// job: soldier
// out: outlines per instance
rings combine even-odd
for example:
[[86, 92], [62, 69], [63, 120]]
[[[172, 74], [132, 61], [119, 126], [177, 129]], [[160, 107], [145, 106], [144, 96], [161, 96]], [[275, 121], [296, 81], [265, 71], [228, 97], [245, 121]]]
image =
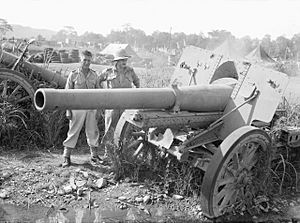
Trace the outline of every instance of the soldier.
[[[68, 134], [66, 139], [63, 143], [64, 147], [63, 158], [64, 156], [64, 162], [62, 163], [62, 167], [66, 167], [71, 165], [71, 161], [70, 157], [71, 151], [75, 148], [81, 129], [85, 123], [85, 130], [88, 146], [89, 144], [91, 155], [91, 164], [95, 165], [103, 162], [97, 154], [97, 148], [99, 145], [99, 132], [97, 124], [96, 114], [97, 110], [66, 110], [66, 116], [69, 120], [69, 129]], [[100, 87], [98, 77], [95, 71], [89, 68], [91, 63], [92, 57], [92, 53], [86, 50], [82, 52], [81, 59], [81, 67], [71, 72], [68, 77], [65, 89], [94, 89]]]
[[[114, 65], [113, 68], [109, 68], [104, 70], [101, 74], [99, 80], [100, 85], [104, 88], [130, 88], [134, 87], [139, 88], [140, 86], [140, 81], [133, 68], [127, 66], [127, 61], [130, 57], [124, 49], [120, 49], [115, 53], [113, 61]], [[105, 153], [104, 158], [107, 158], [108, 153], [107, 148], [105, 145], [108, 140], [110, 140], [110, 136], [111, 136], [116, 126], [118, 121], [124, 110], [115, 109], [113, 110], [105, 110], [105, 133], [102, 139], [101, 144], [101, 148], [105, 147]]]

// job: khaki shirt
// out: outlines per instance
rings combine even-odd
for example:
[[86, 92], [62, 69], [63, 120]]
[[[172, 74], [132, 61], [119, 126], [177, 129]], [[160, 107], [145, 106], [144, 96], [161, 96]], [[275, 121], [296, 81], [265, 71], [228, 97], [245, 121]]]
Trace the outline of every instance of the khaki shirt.
[[103, 88], [132, 88], [134, 84], [138, 89], [140, 86], [140, 81], [138, 77], [134, 71], [133, 68], [126, 66], [124, 70], [120, 71], [117, 71], [116, 68], [110, 68], [106, 69], [100, 74], [99, 81]]
[[88, 74], [85, 76], [80, 68], [77, 69], [72, 71], [68, 76], [66, 84], [65, 89], [92, 89], [99, 88], [98, 76], [94, 70], [90, 69]]

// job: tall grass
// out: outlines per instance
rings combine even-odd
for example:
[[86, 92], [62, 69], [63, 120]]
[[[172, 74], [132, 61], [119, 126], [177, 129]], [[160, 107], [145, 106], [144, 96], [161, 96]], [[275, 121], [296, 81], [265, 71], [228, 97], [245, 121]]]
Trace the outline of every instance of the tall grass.
[[[300, 171], [300, 153], [299, 148], [292, 148], [285, 144], [274, 148], [273, 157], [271, 171], [272, 180], [273, 184], [273, 188], [276, 192], [280, 194], [284, 192], [288, 192], [292, 189], [293, 190], [300, 191], [299, 184], [298, 174]], [[296, 104], [286, 104], [286, 111], [285, 115], [280, 117], [276, 120], [275, 124], [270, 133], [273, 139], [274, 144], [279, 145], [281, 137], [282, 130], [289, 128], [300, 128], [300, 106]]]
[[38, 127], [40, 124], [38, 114], [34, 114], [34, 110], [29, 108], [28, 109], [24, 109], [16, 105], [5, 102], [0, 104], [0, 146], [6, 149], [14, 149], [19, 150], [28, 149], [32, 148], [37, 147], [42, 144], [43, 139], [42, 138]]

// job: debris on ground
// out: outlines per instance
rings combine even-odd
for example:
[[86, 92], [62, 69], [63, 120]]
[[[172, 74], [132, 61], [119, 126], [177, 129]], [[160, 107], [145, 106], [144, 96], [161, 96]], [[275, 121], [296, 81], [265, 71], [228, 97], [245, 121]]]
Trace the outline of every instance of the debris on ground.
[[[24, 162], [17, 159], [13, 160], [7, 158], [7, 162], [0, 163], [0, 201], [11, 204], [28, 207], [34, 205], [40, 205], [49, 209], [53, 207], [65, 212], [70, 208], [78, 207], [91, 209], [113, 207], [125, 210], [132, 208], [137, 208], [150, 216], [151, 214], [151, 208], [163, 207], [169, 210], [182, 212], [196, 219], [204, 219], [198, 198], [188, 197], [178, 194], [169, 194], [163, 190], [159, 190], [155, 183], [151, 184], [142, 182], [135, 182], [129, 178], [125, 178], [121, 181], [115, 182], [109, 168], [100, 167], [96, 168], [90, 165], [88, 156], [78, 156], [73, 162], [77, 164], [67, 168], [57, 167], [61, 157], [52, 155], [51, 156], [39, 157], [31, 159], [30, 162]], [[261, 214], [268, 214], [281, 215], [286, 214], [288, 207], [293, 207], [296, 209], [300, 203], [300, 199], [295, 196], [293, 199], [289, 199], [277, 198], [271, 199], [265, 196], [258, 196], [253, 199], [254, 206], [260, 211], [253, 215], [250, 219], [261, 220]]]

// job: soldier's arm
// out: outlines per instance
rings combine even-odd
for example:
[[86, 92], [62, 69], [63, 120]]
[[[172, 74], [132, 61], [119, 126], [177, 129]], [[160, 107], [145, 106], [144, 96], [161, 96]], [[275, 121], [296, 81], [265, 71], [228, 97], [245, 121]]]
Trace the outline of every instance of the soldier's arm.
[[[73, 74], [74, 76], [73, 72], [73, 70], [69, 75], [67, 79], [66, 86], [65, 84], [65, 89], [74, 89]], [[72, 118], [72, 111], [70, 110], [66, 110], [66, 115], [67, 119], [71, 120]]]
[[135, 73], [133, 69], [132, 72], [133, 84], [137, 87], [135, 88], [140, 88], [140, 80], [136, 73]]
[[101, 88], [105, 88], [103, 85], [106, 80], [107, 82], [107, 79], [108, 75], [112, 72], [112, 68], [106, 68], [108, 69], [104, 69], [99, 76], [98, 81], [98, 86]]
[[107, 76], [105, 71], [104, 71], [99, 75], [98, 79], [97, 88], [103, 88], [103, 83], [106, 79], [106, 75]]
[[72, 71], [69, 75], [66, 82], [65, 89], [74, 89], [73, 74], [75, 72]]

